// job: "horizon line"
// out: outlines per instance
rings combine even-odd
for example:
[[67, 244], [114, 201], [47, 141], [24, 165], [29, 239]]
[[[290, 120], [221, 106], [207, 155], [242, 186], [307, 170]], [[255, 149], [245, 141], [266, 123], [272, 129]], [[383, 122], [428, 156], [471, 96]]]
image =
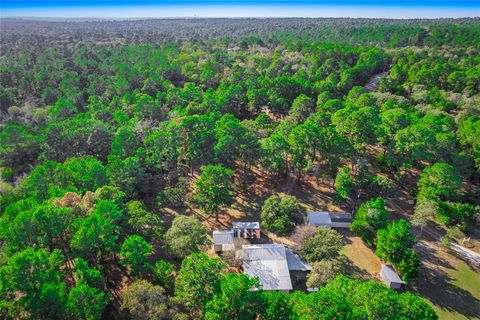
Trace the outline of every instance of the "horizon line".
[[17, 19], [21, 20], [36, 19], [46, 20], [49, 19], [69, 19], [73, 20], [86, 19], [109, 20], [111, 19], [126, 20], [157, 20], [166, 19], [164, 20], [173, 19], [274, 19], [272, 18], [279, 19], [358, 19], [381, 20], [442, 20], [451, 19], [455, 20], [464, 19], [480, 19], [480, 16], [443, 17], [407, 17], [403, 18], [381, 17], [363, 17], [341, 16], [213, 16], [186, 15], [184, 16], [147, 16], [143, 17], [113, 16], [34, 16], [36, 15], [28, 16], [0, 16], [0, 19]]
[[230, 3], [223, 5], [163, 5], [100, 6], [72, 6], [33, 8], [5, 8], [0, 11], [0, 17], [20, 18], [69, 19], [86, 19], [90, 18], [105, 19], [150, 19], [173, 18], [345, 18], [386, 19], [410, 19], [473, 18], [480, 17], [480, 7], [411, 6], [405, 4], [397, 6], [388, 5], [384, 6], [378, 5], [315, 5], [302, 3], [297, 5], [292, 4], [272, 5], [263, 3], [251, 4], [247, 3], [243, 5]]

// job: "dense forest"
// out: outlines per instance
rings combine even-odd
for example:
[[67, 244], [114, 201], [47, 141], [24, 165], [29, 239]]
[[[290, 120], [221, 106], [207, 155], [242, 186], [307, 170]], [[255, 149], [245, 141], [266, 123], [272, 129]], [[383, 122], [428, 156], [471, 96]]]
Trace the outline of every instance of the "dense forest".
[[[432, 222], [446, 230], [442, 240], [446, 246], [467, 237], [478, 239], [478, 221], [480, 157], [480, 18], [429, 20], [315, 19], [181, 19], [114, 21], [31, 21], [2, 18], [0, 45], [0, 318], [12, 319], [438, 319], [432, 307], [416, 293], [416, 279], [424, 264], [424, 253], [417, 248], [415, 238]], [[211, 254], [211, 230], [232, 222], [225, 209], [242, 199], [253, 199], [260, 180], [272, 181], [270, 195], [256, 211], [265, 231], [280, 236], [302, 238], [298, 251], [313, 267], [306, 284], [319, 290], [308, 294], [300, 289], [289, 294], [261, 289], [257, 279], [239, 273], [235, 256]], [[381, 260], [392, 264], [407, 284], [403, 292], [393, 291], [378, 281], [361, 279], [349, 272], [343, 255], [344, 237], [334, 230], [302, 230], [305, 209], [290, 191], [311, 183], [323, 184], [333, 192], [332, 204], [355, 214], [351, 229]], [[389, 199], [401, 197], [415, 202], [413, 212], [397, 220], [389, 213]], [[284, 194], [274, 191], [281, 180], [293, 184]]]

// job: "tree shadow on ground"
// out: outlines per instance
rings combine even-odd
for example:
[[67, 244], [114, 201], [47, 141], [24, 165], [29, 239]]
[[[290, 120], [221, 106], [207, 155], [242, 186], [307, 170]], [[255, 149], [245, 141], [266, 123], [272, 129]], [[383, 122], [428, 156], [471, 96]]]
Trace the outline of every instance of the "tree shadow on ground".
[[353, 242], [350, 238], [354, 236], [356, 236], [348, 229], [350, 228], [336, 228], [338, 229], [333, 229], [335, 230], [340, 234], [343, 236], [344, 240], [346, 245], [352, 244]]
[[345, 260], [346, 274], [349, 277], [358, 280], [365, 281], [370, 280], [374, 280], [374, 277], [367, 271], [355, 265], [349, 258], [345, 256]]
[[295, 187], [291, 190], [290, 194], [299, 198], [302, 202], [310, 207], [314, 210], [328, 210], [326, 205], [333, 202], [334, 196], [335, 198], [335, 193], [325, 188], [321, 191], [319, 191], [319, 186], [315, 186], [313, 181], [308, 181], [304, 180], [300, 182], [296, 181], [295, 183]]
[[[422, 266], [422, 269], [416, 282], [417, 286], [417, 290], [420, 295], [430, 300], [435, 305], [443, 309], [461, 314], [468, 318], [480, 318], [480, 301], [469, 292], [452, 284], [453, 279], [448, 274], [445, 270], [446, 268], [455, 269], [447, 263], [443, 263], [442, 266], [438, 266], [439, 261], [435, 260], [430, 264]], [[421, 259], [428, 259], [426, 255]]]
[[121, 305], [122, 301], [121, 292], [127, 282], [131, 282], [132, 280], [126, 269], [122, 267], [117, 263], [108, 263], [104, 271], [105, 273], [106, 288], [107, 287], [110, 298], [110, 302], [104, 312], [107, 318], [124, 319], [123, 315], [121, 311]]
[[437, 251], [434, 247], [428, 246], [428, 244], [422, 241], [415, 243], [414, 248], [418, 256], [423, 263], [421, 271], [426, 270], [428, 271], [429, 266], [437, 268], [441, 267], [451, 269], [455, 268], [450, 262], [444, 259], [437, 257]]

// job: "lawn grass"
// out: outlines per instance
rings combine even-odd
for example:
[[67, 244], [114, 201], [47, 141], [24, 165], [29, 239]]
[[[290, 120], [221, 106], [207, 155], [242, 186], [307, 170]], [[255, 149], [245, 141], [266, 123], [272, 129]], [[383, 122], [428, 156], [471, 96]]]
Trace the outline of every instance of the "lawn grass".
[[381, 263], [380, 259], [376, 256], [372, 250], [364, 244], [362, 240], [358, 236], [348, 235], [347, 238], [348, 243], [342, 251], [342, 253], [359, 269], [356, 271], [362, 271], [364, 279], [367, 272], [369, 276], [368, 278], [378, 278]]
[[[453, 269], [449, 269], [447, 273], [451, 279], [449, 282], [449, 284], [462, 290], [468, 291], [475, 299], [480, 300], [480, 274], [471, 269], [467, 264], [463, 262], [459, 262]], [[461, 320], [480, 319], [480, 309], [478, 312], [478, 316], [468, 317], [454, 310], [450, 309], [443, 308], [437, 305], [433, 304], [432, 305], [440, 320]]]
[[455, 269], [450, 270], [448, 273], [453, 280], [451, 284], [465, 290], [469, 291], [471, 295], [480, 300], [480, 274], [471, 269], [466, 263], [462, 262], [457, 265]]
[[[433, 283], [429, 281], [421, 281], [419, 289], [417, 293], [432, 305], [440, 320], [467, 320], [480, 319], [480, 307], [477, 316], [476, 305], [480, 299], [480, 275], [469, 267], [466, 263], [456, 259], [451, 261], [451, 267], [445, 267], [438, 265], [433, 267], [446, 273], [445, 282]], [[356, 270], [352, 276], [358, 278], [366, 280], [373, 279], [379, 280], [380, 259], [376, 257], [373, 251], [364, 244], [362, 240], [358, 237], [348, 234], [346, 237], [348, 241], [347, 245], [342, 251], [354, 265]]]
[[468, 320], [470, 319], [461, 314], [457, 312], [447, 310], [443, 308], [439, 307], [435, 305], [431, 305], [438, 316], [439, 320]]

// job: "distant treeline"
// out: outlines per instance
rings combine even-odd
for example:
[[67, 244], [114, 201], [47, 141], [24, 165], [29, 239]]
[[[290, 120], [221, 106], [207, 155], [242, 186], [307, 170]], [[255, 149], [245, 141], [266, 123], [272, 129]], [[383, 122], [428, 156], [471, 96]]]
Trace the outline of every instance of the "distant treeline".
[[347, 43], [353, 45], [379, 45], [389, 47], [416, 46], [437, 46], [446, 45], [477, 46], [480, 42], [480, 18], [444, 19], [429, 20], [423, 19], [400, 20], [386, 19], [320, 18], [248, 18], [234, 19], [228, 18], [206, 19], [161, 19], [114, 21], [102, 20], [80, 21], [75, 20], [57, 21], [10, 19], [3, 19], [2, 23], [1, 52], [3, 56], [10, 51], [28, 47], [48, 48], [54, 45], [70, 47], [83, 43], [89, 43], [97, 45], [140, 44], [185, 40], [199, 42], [207, 42], [213, 40], [221, 40], [226, 44], [234, 42], [243, 45], [262, 42], [266, 43], [280, 43], [287, 39], [306, 39], [331, 43]]

